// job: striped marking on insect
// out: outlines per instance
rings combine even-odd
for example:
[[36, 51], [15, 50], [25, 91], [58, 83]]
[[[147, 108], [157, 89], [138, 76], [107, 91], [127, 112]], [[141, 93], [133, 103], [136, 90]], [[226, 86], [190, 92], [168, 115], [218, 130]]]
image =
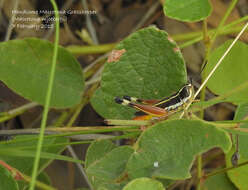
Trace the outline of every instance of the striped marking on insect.
[[115, 102], [122, 105], [131, 107], [136, 109], [140, 111], [135, 113], [137, 117], [134, 118], [134, 120], [146, 120], [150, 119], [154, 117], [166, 117], [172, 114], [181, 110], [186, 106], [189, 101], [191, 101], [194, 95], [194, 89], [193, 84], [189, 83], [185, 85], [177, 92], [168, 97], [163, 98], [160, 100], [145, 100], [133, 97], [127, 96], [123, 96], [123, 98], [116, 97]]

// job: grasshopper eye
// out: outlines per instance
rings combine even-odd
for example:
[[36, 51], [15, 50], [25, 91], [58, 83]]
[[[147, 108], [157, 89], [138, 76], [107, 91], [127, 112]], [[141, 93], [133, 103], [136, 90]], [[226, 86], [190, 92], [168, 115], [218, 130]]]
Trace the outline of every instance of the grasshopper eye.
[[123, 100], [121, 98], [117, 97], [114, 98], [116, 99], [114, 99], [116, 103], [121, 104], [123, 103]]

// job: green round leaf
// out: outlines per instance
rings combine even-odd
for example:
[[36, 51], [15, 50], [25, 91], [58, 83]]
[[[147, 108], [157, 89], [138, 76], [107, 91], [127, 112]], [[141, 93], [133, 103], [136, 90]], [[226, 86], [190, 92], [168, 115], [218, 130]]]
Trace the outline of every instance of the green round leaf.
[[103, 184], [96, 189], [98, 190], [122, 190], [124, 185], [118, 183], [112, 184], [108, 182], [109, 183]]
[[188, 1], [182, 0], [166, 0], [163, 7], [164, 13], [165, 15], [174, 19], [181, 20], [179, 21], [194, 22], [199, 21], [204, 19], [210, 15], [212, 11], [211, 5], [209, 2], [209, 0], [186, 0]]
[[126, 163], [130, 156], [133, 151], [133, 150], [131, 147], [127, 146], [122, 146], [114, 149], [99, 160], [91, 164], [87, 169], [87, 173], [95, 176], [96, 177], [101, 178], [107, 180], [113, 180], [117, 178], [123, 173]]
[[127, 165], [128, 176], [131, 178], [146, 177], [154, 177], [172, 179], [184, 179], [190, 177], [190, 170], [195, 156], [204, 152], [214, 147], [221, 147], [225, 153], [231, 148], [231, 143], [229, 134], [220, 129], [219, 129], [212, 125], [200, 121], [188, 120], [172, 120], [159, 123], [148, 129], [140, 136], [136, 150], [132, 155]]
[[0, 189], [7, 190], [17, 190], [19, 189], [17, 183], [14, 179], [9, 171], [1, 165], [0, 166]]
[[148, 99], [161, 98], [170, 95], [180, 89], [187, 81], [186, 69], [182, 55], [177, 46], [171, 39], [168, 39], [167, 33], [154, 27], [149, 27], [134, 33], [121, 42], [116, 48], [122, 52], [124, 52], [119, 56], [118, 60], [106, 63], [103, 71], [101, 83], [101, 88], [97, 90], [92, 99], [91, 102], [95, 110], [103, 117], [108, 118], [130, 119], [135, 111], [132, 109], [116, 104], [113, 97], [126, 95]]
[[[242, 85], [248, 82], [248, 73], [247, 75], [248, 67], [247, 61], [248, 59], [248, 46], [241, 42], [237, 42], [228, 54], [207, 83], [207, 87], [214, 93], [220, 95], [226, 95]], [[213, 51], [210, 57], [209, 62], [206, 67], [206, 73], [210, 73], [210, 72], [233, 41], [228, 41]], [[247, 93], [248, 95], [248, 83], [245, 89], [235, 92], [230, 96], [226, 97], [226, 101], [230, 101], [234, 103], [241, 103], [248, 102]]]
[[[112, 149], [108, 148], [100, 154], [95, 156], [98, 157], [92, 162], [88, 165], [86, 170], [87, 174], [91, 180], [93, 186], [97, 189], [101, 187], [106, 187], [106, 184], [111, 184], [112, 187], [120, 186], [120, 184], [116, 182], [119, 178], [123, 177], [126, 165], [127, 162], [134, 150], [129, 146], [123, 146]], [[96, 144], [92, 145], [97, 149], [101, 146]], [[101, 154], [102, 156], [100, 159], [99, 155]], [[106, 141], [102, 141], [105, 143], [106, 145]], [[93, 152], [93, 150], [90, 151]]]
[[[248, 103], [244, 104], [241, 104], [237, 107], [234, 118], [234, 122], [236, 120], [244, 120], [248, 115]], [[242, 123], [241, 125], [243, 125]]]
[[155, 180], [157, 180], [163, 184], [164, 188], [165, 188], [169, 187], [175, 183], [176, 183], [176, 180], [167, 179], [163, 178], [158, 178]]
[[207, 179], [204, 183], [204, 185], [203, 190], [238, 190], [235, 187], [225, 174], [219, 174], [212, 176], [208, 178]]
[[41, 172], [37, 179], [41, 182], [42, 182], [48, 185], [52, 185], [52, 184], [51, 180], [49, 176], [46, 172], [42, 172], [42, 174]]
[[101, 159], [108, 153], [115, 148], [116, 148], [116, 144], [115, 146], [110, 140], [101, 140], [99, 141], [95, 141], [92, 143], [91, 144], [87, 150], [86, 158], [85, 162], [85, 166], [86, 168], [95, 162], [99, 161]]
[[124, 190], [165, 190], [163, 186], [163, 184], [158, 181], [148, 178], [140, 178], [136, 179], [128, 183], [123, 189]]
[[[17, 93], [25, 98], [43, 105], [45, 104], [45, 99], [48, 83], [53, 53], [53, 44], [47, 41], [33, 38], [29, 38], [22, 40], [13, 40], [0, 43], [0, 53], [1, 57], [0, 62], [0, 79], [10, 88]], [[59, 46], [58, 55], [51, 102], [50, 106], [52, 107], [61, 108], [70, 107], [80, 102], [84, 87], [84, 82], [82, 70], [76, 59], [65, 49]]]

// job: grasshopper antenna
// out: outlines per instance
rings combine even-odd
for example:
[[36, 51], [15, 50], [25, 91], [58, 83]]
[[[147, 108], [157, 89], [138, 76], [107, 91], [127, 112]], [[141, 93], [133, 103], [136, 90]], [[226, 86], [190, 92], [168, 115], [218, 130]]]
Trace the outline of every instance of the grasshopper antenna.
[[207, 60], [201, 68], [200, 73], [201, 75], [203, 71], [204, 70], [208, 62]]

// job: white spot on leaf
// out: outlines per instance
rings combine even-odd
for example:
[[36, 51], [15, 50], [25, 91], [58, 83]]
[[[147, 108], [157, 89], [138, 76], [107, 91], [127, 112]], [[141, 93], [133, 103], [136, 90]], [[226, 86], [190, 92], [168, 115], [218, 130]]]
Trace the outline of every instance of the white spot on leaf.
[[153, 162], [155, 163], [153, 164], [155, 168], [159, 167], [159, 163], [156, 161], [157, 162]]

